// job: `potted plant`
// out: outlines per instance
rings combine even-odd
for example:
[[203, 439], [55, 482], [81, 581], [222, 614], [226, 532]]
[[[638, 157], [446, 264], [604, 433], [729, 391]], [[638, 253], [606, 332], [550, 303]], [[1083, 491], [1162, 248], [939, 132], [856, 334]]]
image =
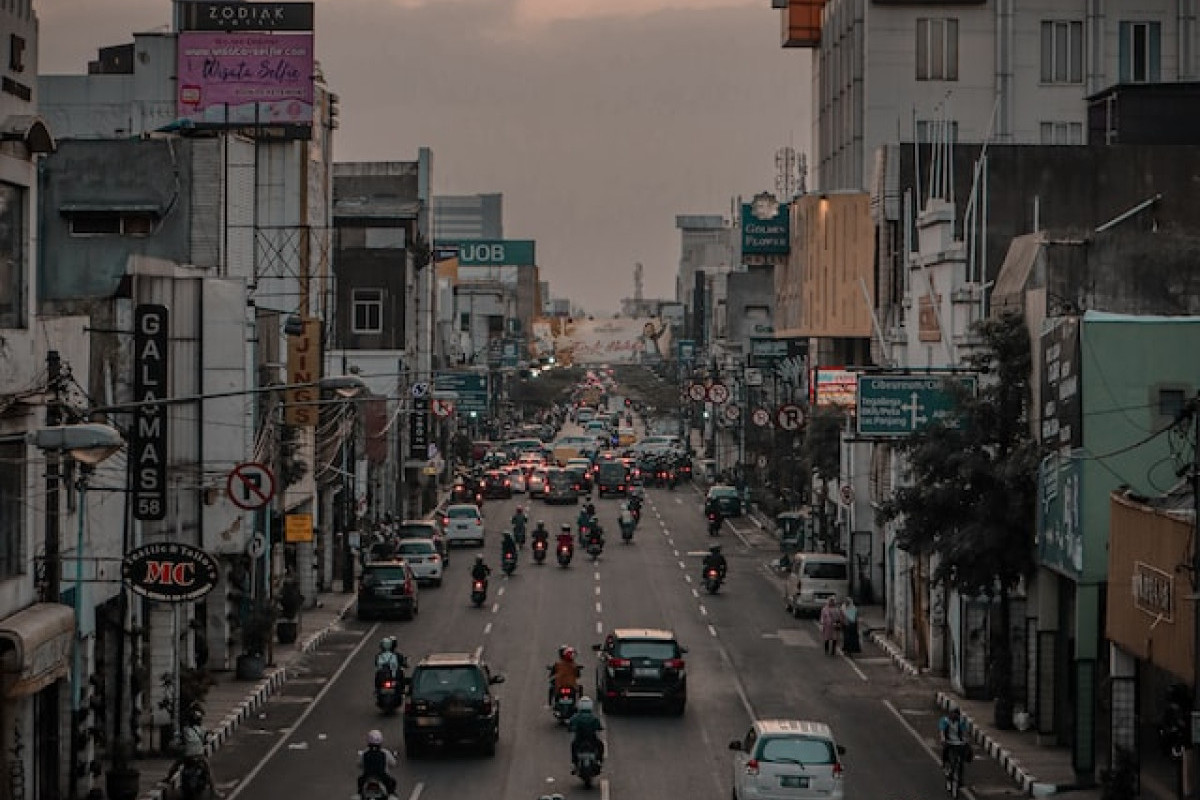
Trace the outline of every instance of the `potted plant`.
[[239, 680], [257, 680], [262, 678], [265, 671], [267, 647], [276, 618], [276, 608], [268, 601], [258, 600], [251, 607], [241, 627], [241, 634], [243, 653], [236, 658], [236, 675]]

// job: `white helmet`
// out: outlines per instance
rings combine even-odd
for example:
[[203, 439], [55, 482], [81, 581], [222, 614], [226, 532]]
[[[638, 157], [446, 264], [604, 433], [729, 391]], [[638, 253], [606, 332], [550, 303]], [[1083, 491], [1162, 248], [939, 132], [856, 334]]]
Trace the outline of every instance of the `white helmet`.
[[592, 712], [594, 707], [593, 701], [590, 697], [584, 696], [578, 701], [578, 711], [583, 712]]
[[367, 736], [367, 742], [368, 746], [381, 746], [383, 743], [383, 734], [378, 730], [370, 730]]

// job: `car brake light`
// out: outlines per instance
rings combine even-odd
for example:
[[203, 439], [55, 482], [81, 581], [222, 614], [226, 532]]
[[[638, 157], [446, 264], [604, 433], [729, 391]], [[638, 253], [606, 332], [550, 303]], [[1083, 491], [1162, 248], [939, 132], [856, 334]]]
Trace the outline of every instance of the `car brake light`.
[[835, 779], [840, 779], [844, 777], [844, 768], [841, 762], [834, 762], [832, 769], [832, 777]]
[[395, 681], [391, 680], [385, 680], [383, 683], [383, 689], [394, 689], [395, 685]]
[[565, 686], [560, 688], [560, 695], [564, 697], [569, 697], [572, 693], [571, 688]]
[[751, 759], [746, 763], [745, 770], [746, 774], [756, 776], [759, 774], [759, 763], [757, 759]]
[[439, 555], [435, 554], [431, 556], [430, 557], [430, 561], [436, 563], [440, 561], [441, 560]]
[[679, 670], [683, 670], [685, 666], [685, 663], [683, 659], [676, 658], [672, 659], [669, 659], [664, 662], [664, 667], [668, 669]]
[[609, 660], [609, 666], [614, 669], [621, 668], [626, 668], [630, 666], [630, 660], [628, 659], [615, 657], [610, 659]]

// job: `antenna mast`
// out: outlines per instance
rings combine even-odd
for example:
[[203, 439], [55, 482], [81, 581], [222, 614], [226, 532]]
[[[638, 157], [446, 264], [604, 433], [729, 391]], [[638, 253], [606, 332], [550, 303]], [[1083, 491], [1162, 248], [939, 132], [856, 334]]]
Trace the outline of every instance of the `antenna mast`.
[[[776, 151], [775, 158], [776, 171], [775, 188], [781, 202], [788, 202], [797, 195], [798, 191], [803, 191], [802, 186], [803, 181], [797, 168], [798, 162], [797, 154], [794, 148], [790, 146], [785, 146]], [[802, 163], [803, 156], [799, 156]]]
[[641, 302], [643, 299], [643, 264], [636, 261], [634, 269], [634, 298], [640, 307]]

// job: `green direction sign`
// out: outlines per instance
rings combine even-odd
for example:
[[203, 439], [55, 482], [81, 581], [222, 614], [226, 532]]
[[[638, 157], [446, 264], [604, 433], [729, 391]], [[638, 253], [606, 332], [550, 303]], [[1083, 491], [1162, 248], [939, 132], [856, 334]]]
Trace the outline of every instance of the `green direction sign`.
[[957, 382], [974, 393], [977, 379], [972, 375], [909, 374], [905, 375], [860, 375], [858, 382], [857, 411], [858, 433], [865, 436], [906, 436], [936, 422], [947, 423], [955, 406], [955, 398], [947, 385], [947, 381]]
[[439, 392], [454, 392], [458, 395], [455, 403], [456, 409], [460, 416], [474, 411], [480, 414], [486, 413], [488, 406], [488, 389], [487, 374], [465, 371], [442, 371], [435, 373], [434, 391]]
[[694, 361], [695, 357], [695, 344], [694, 340], [688, 339], [681, 339], [677, 341], [677, 360], [680, 362], [689, 363]]
[[535, 266], [535, 240], [475, 240], [456, 242], [460, 266]]

